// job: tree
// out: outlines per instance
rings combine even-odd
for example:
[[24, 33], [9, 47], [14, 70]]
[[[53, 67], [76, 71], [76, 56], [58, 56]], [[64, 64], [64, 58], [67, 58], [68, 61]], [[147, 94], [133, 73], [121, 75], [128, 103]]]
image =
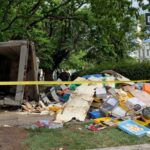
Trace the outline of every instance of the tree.
[[1, 41], [9, 40], [22, 39], [26, 39], [34, 41], [36, 46], [37, 53], [40, 58], [41, 62], [41, 66], [45, 71], [48, 70], [50, 71], [58, 68], [63, 59], [67, 57], [71, 51], [76, 51], [77, 47], [77, 43], [80, 39], [79, 37], [83, 31], [84, 26], [78, 26], [78, 24], [83, 24], [82, 15], [78, 13], [78, 9], [85, 3], [85, 0], [63, 0], [65, 1], [57, 0], [27, 0], [23, 1], [17, 0], [11, 0], [7, 1], [3, 0], [0, 7], [1, 7], [0, 14], [0, 19], [2, 23], [0, 26]]
[[99, 63], [105, 60], [112, 60], [116, 61], [120, 59], [124, 59], [127, 55], [127, 51], [132, 49], [134, 46], [133, 40], [136, 36], [135, 32], [136, 17], [138, 13], [137, 9], [132, 7], [132, 1], [128, 0], [123, 0], [119, 1], [113, 0], [47, 0], [1, 0], [0, 11], [0, 22], [1, 20], [0, 29], [0, 41], [12, 40], [19, 39], [27, 39], [32, 41], [35, 43], [37, 54], [39, 57], [41, 62], [40, 65], [45, 71], [49, 76], [52, 71], [60, 67], [72, 68], [81, 68], [90, 64], [92, 64], [88, 62], [94, 61], [94, 63]]
[[99, 0], [99, 1], [95, 0], [91, 0], [92, 11], [97, 19], [96, 22], [96, 26], [92, 32], [93, 34], [92, 33], [93, 40], [95, 47], [94, 51], [91, 51], [89, 55], [94, 52], [96, 54], [95, 56], [96, 57], [92, 56], [97, 59], [97, 55], [98, 56], [107, 60], [112, 60], [110, 59], [116, 60], [123, 59], [127, 56], [127, 52], [133, 48], [134, 46], [133, 39], [135, 38], [136, 24], [136, 17], [138, 13], [138, 11], [136, 8], [132, 7], [132, 2], [127, 0], [118, 1], [114, 0], [106, 0], [108, 1], [103, 0]]

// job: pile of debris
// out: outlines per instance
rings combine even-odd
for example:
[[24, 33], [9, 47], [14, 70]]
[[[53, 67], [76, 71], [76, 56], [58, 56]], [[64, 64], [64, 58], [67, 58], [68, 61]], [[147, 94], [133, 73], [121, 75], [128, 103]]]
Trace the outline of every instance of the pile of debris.
[[[130, 134], [140, 136], [144, 135], [149, 133], [150, 129], [144, 126], [150, 125], [150, 83], [136, 83], [130, 82], [130, 80], [119, 74], [111, 70], [107, 70], [99, 74], [90, 75], [86, 75], [82, 77], [78, 77], [75, 81], [97, 81], [90, 84], [74, 84], [67, 86], [66, 85], [54, 86], [52, 88], [48, 89], [46, 93], [42, 93], [40, 97], [39, 105], [34, 105], [29, 103], [25, 103], [25, 105], [22, 105], [23, 110], [31, 112], [37, 112], [55, 114], [55, 123], [63, 124], [72, 120], [73, 119], [80, 121], [84, 121], [87, 119], [93, 119], [93, 123], [85, 127], [88, 129], [94, 131], [98, 131], [108, 127], [109, 126], [118, 126], [122, 130]], [[116, 83], [111, 81], [129, 81], [125, 83]], [[95, 83], [99, 81], [107, 81], [100, 83]]]

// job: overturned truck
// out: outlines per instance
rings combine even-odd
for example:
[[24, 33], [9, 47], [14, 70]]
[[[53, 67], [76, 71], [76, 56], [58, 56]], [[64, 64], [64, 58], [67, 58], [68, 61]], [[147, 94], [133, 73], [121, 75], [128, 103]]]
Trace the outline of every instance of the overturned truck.
[[[0, 42], [0, 82], [3, 81], [30, 81], [36, 81], [38, 77], [38, 65], [35, 52], [34, 44], [31, 42], [20, 40], [22, 41], [16, 41]], [[0, 106], [5, 106], [9, 105], [18, 106], [22, 103], [22, 101], [26, 99], [37, 100], [38, 96], [38, 89], [37, 85], [27, 86], [21, 85], [11, 86], [1, 85], [0, 88]]]

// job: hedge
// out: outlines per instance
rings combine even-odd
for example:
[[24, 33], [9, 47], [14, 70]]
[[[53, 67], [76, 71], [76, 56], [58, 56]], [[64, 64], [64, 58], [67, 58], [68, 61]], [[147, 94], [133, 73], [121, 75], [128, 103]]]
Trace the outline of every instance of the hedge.
[[95, 74], [99, 73], [104, 70], [113, 70], [119, 73], [132, 80], [139, 80], [146, 79], [150, 79], [150, 61], [146, 61], [144, 62], [117, 62], [119, 63], [106, 62], [87, 69], [81, 70], [77, 72], [72, 75], [72, 79], [76, 78], [78, 76], [82, 76], [86, 74]]

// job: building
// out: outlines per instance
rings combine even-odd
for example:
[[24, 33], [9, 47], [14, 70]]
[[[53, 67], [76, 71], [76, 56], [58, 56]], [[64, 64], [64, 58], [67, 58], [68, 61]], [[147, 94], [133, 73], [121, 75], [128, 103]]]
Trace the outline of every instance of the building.
[[150, 39], [144, 40], [143, 41], [139, 39], [137, 39], [139, 45], [139, 49], [138, 49], [134, 51], [129, 53], [129, 57], [130, 56], [136, 59], [141, 61], [146, 60], [150, 60]]
[[[150, 60], [150, 39], [142, 40], [138, 37], [137, 36], [136, 42], [139, 46], [140, 47], [136, 50], [132, 52], [129, 52], [129, 56], [130, 56], [140, 61], [146, 60]], [[140, 33], [141, 31], [141, 26], [138, 22], [137, 27], [137, 33]]]
[[148, 40], [144, 40], [142, 43], [142, 46], [139, 50], [138, 56], [139, 54], [139, 59], [142, 60], [150, 59], [150, 39], [146, 39]]

